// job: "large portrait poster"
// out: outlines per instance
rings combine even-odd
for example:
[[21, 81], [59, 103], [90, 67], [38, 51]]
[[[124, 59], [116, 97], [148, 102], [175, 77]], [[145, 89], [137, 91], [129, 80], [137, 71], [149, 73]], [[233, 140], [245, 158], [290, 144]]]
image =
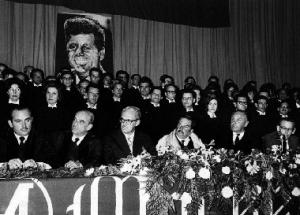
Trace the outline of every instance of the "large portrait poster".
[[59, 13], [57, 19], [56, 55], [56, 74], [59, 73], [62, 68], [70, 68], [76, 75], [82, 79], [88, 74], [90, 68], [97, 67], [101, 69], [103, 73], [113, 73], [113, 55], [111, 25], [111, 17], [103, 15], [94, 14], [70, 13]]

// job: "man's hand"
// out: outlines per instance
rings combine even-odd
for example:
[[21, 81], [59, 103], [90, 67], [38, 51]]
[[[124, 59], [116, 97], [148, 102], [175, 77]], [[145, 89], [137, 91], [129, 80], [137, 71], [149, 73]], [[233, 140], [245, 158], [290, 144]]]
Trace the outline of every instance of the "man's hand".
[[23, 165], [22, 166], [22, 161], [18, 158], [13, 159], [9, 160], [8, 165], [10, 167], [8, 168], [12, 170], [17, 169], [22, 169]]
[[69, 161], [65, 164], [65, 167], [71, 170], [79, 168], [82, 168], [83, 167], [81, 163], [78, 161], [76, 161], [76, 162], [71, 160]]
[[32, 167], [30, 168], [37, 168], [37, 166], [36, 162], [32, 159], [30, 159], [26, 160], [23, 164], [23, 167], [24, 169]]

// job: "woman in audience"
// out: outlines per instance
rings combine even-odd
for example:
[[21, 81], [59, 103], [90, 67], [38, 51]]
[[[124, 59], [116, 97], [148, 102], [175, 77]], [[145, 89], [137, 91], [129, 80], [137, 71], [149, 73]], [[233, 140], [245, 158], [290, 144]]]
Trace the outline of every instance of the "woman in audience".
[[219, 103], [217, 97], [215, 96], [210, 95], [205, 97], [204, 102], [205, 111], [201, 116], [200, 121], [195, 131], [195, 132], [202, 140], [205, 144], [213, 144], [213, 143], [219, 136], [222, 129], [222, 122], [220, 118], [218, 109], [219, 105]]

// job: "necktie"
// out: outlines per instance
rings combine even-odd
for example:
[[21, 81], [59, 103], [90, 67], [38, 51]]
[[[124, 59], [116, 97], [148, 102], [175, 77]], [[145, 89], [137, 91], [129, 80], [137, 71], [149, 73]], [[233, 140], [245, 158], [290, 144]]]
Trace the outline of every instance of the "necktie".
[[19, 150], [20, 148], [19, 152], [19, 156], [20, 160], [24, 161], [25, 159], [25, 139], [22, 135], [20, 138], [19, 136], [20, 144]]
[[234, 139], [234, 144], [235, 146], [238, 145], [239, 141], [240, 141], [239, 136], [241, 134], [237, 134], [235, 140]]
[[77, 144], [77, 143], [79, 140], [79, 138], [75, 138], [73, 142], [76, 146]]
[[131, 136], [128, 136], [127, 138], [127, 142], [129, 146], [131, 153], [132, 155], [133, 151], [133, 141]]
[[286, 153], [287, 149], [287, 141], [285, 135], [283, 135], [282, 140], [282, 152], [285, 153]]

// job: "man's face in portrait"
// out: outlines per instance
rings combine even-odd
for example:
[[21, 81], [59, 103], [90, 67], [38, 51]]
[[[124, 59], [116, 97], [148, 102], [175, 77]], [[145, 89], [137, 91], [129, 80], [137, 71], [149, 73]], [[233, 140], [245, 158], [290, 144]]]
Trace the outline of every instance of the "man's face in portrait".
[[68, 60], [71, 67], [74, 68], [77, 73], [80, 77], [84, 78], [88, 77], [89, 73], [89, 70], [94, 67], [99, 67], [100, 57], [100, 50], [98, 50], [95, 44], [95, 38], [93, 34], [79, 34], [77, 35], [71, 35], [70, 39], [67, 44], [66, 46], [68, 54]]

